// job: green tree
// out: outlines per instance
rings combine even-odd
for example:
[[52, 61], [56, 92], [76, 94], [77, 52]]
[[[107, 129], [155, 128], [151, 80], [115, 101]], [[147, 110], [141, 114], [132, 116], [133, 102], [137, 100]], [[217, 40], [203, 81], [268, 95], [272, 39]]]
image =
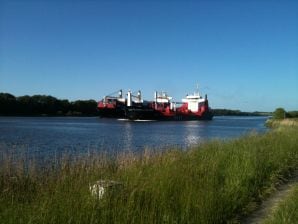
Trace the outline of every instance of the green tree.
[[27, 95], [23, 96], [17, 97], [18, 110], [18, 114], [21, 115], [32, 115], [33, 111], [33, 103], [31, 97]]
[[64, 115], [77, 115], [92, 116], [97, 115], [97, 102], [93, 100], [79, 100], [72, 102], [67, 101], [69, 100], [63, 99], [61, 100], [49, 95], [36, 95], [30, 96], [26, 95], [24, 96], [16, 97], [11, 94], [7, 93], [0, 93], [0, 116], [3, 115], [35, 116], [44, 115], [56, 116], [57, 115], [61, 116]]
[[0, 93], [0, 114], [3, 115], [11, 115], [16, 113], [17, 108], [17, 104], [15, 96], [11, 94], [7, 93]]
[[70, 102], [66, 99], [62, 99], [64, 100], [58, 100], [58, 109], [57, 113], [61, 115], [61, 114], [65, 114], [63, 115], [67, 114], [67, 112], [71, 110], [70, 106], [71, 106]]
[[97, 102], [93, 100], [78, 100], [74, 102], [72, 102], [72, 108], [73, 112], [75, 112], [81, 115], [96, 115], [97, 111]]
[[290, 111], [287, 113], [287, 117], [293, 118], [297, 118], [298, 116], [298, 111]]
[[286, 111], [282, 108], [277, 108], [273, 113], [273, 119], [282, 119], [286, 118]]

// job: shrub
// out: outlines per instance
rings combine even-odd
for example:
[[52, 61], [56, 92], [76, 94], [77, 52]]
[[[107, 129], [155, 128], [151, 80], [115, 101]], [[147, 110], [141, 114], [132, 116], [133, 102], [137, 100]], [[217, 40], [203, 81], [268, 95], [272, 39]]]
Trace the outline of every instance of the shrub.
[[282, 119], [286, 118], [286, 111], [282, 108], [277, 108], [273, 113], [273, 119]]

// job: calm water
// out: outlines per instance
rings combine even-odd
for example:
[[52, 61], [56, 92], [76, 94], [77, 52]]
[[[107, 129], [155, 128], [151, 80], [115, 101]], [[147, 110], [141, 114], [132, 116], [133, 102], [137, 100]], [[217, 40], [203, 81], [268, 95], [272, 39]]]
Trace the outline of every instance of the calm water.
[[169, 146], [174, 146], [183, 149], [194, 144], [199, 143], [213, 138], [230, 139], [245, 134], [252, 131], [263, 132], [267, 129], [263, 126], [267, 117], [214, 117], [213, 121], [159, 122], [154, 121], [144, 122], [134, 122], [109, 119], [102, 119], [95, 117], [88, 118], [58, 117], [48, 118], [50, 117], [0, 117], [0, 152], [13, 150], [37, 157], [41, 157], [56, 156], [65, 152], [77, 154], [98, 151], [103, 151], [113, 153], [128, 151], [138, 152], [146, 148], [163, 149]]

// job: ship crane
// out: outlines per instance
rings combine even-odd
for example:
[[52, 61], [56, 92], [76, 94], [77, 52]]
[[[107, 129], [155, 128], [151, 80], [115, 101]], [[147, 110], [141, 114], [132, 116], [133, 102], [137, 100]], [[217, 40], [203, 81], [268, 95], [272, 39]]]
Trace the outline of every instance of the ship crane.
[[[122, 89], [121, 89], [117, 91], [107, 95], [108, 96], [104, 96], [104, 98], [115, 99], [122, 98], [123, 97], [123, 93]], [[114, 96], [117, 94], [118, 94], [118, 96]]]
[[[117, 91], [107, 95], [108, 96], [104, 96], [103, 99], [104, 99], [103, 102], [106, 103], [111, 100], [117, 100], [123, 102], [126, 100], [123, 97], [123, 93], [122, 89], [121, 89]], [[119, 95], [116, 95], [117, 94]]]
[[202, 120], [212, 120], [213, 114], [209, 105], [207, 95], [203, 98], [198, 90], [191, 94], [187, 94], [185, 98], [180, 102], [175, 100], [164, 91], [154, 93], [154, 100], [150, 101], [143, 101], [141, 91], [133, 92], [130, 89], [124, 96], [122, 90], [120, 90], [115, 93], [110, 94], [98, 103], [98, 110], [101, 117], [109, 117], [124, 118], [132, 120]]
[[143, 103], [141, 91], [140, 90], [136, 92], [136, 95], [129, 90], [127, 94], [127, 106], [130, 107], [131, 107], [133, 103]]

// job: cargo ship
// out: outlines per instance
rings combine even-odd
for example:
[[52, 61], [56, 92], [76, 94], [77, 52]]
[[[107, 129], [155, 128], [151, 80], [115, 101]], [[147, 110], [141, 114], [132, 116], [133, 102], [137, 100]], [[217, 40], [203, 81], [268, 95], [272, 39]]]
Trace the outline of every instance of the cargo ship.
[[168, 121], [177, 120], [212, 120], [213, 116], [206, 94], [203, 98], [198, 91], [188, 95], [180, 102], [176, 102], [165, 92], [155, 92], [153, 101], [146, 101], [142, 99], [141, 90], [134, 94], [131, 90], [127, 92], [126, 97], [123, 97], [123, 91], [119, 89], [117, 97], [112, 94], [105, 96], [102, 100], [98, 102], [98, 110], [100, 117], [119, 118], [133, 120], [170, 120]]

